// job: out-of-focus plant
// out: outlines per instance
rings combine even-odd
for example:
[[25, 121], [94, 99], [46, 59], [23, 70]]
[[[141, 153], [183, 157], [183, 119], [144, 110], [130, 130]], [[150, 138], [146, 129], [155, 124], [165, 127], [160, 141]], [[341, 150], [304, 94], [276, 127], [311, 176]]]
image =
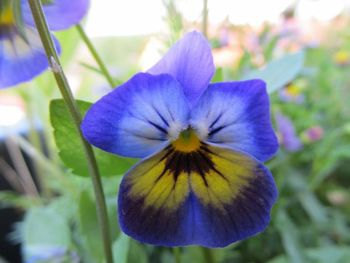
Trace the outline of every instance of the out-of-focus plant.
[[[286, 122], [278, 124], [278, 115], [288, 116], [286, 137], [290, 135], [291, 123], [294, 137], [304, 145], [296, 151], [288, 151], [288, 147], [281, 147], [276, 157], [267, 163], [275, 178], [280, 195], [276, 205], [272, 210], [271, 223], [262, 234], [221, 249], [205, 250], [196, 246], [184, 247], [173, 249], [142, 244], [121, 233], [116, 215], [116, 196], [122, 175], [134, 164], [136, 160], [117, 157], [97, 149], [93, 149], [100, 170], [110, 225], [110, 237], [115, 262], [153, 262], [209, 262], [222, 263], [235, 262], [302, 263], [306, 262], [345, 263], [350, 261], [350, 197], [349, 193], [350, 125], [349, 83], [348, 72], [349, 28], [338, 29], [327, 32], [328, 40], [312, 48], [301, 37], [296, 18], [287, 17], [282, 28], [270, 25], [254, 35], [248, 27], [241, 28], [225, 24], [225, 45], [216, 45], [217, 48], [235, 49], [230, 43], [230, 37], [240, 35], [239, 59], [217, 69], [212, 82], [221, 82], [235, 79], [262, 78], [267, 82], [270, 95], [272, 117], [277, 132], [285, 129]], [[33, 115], [41, 116], [49, 155], [31, 138], [30, 142], [18, 136], [13, 137], [10, 143], [20, 149], [36, 163], [36, 170], [44, 182], [36, 195], [24, 196], [6, 191], [0, 192], [1, 206], [15, 206], [26, 212], [23, 222], [17, 225], [11, 239], [23, 242], [23, 254], [28, 262], [103, 262], [104, 254], [92, 183], [86, 176], [88, 163], [83, 157], [79, 134], [70, 120], [69, 112], [61, 99], [52, 100], [50, 108], [51, 125], [54, 129], [53, 137], [42, 106], [58, 94], [50, 87], [54, 85], [47, 74], [19, 89]], [[187, 25], [176, 6], [176, 1], [164, 1], [168, 12], [166, 19], [171, 26], [168, 46], [180, 38], [187, 29]], [[72, 62], [72, 53], [75, 49], [80, 34], [87, 45], [92, 44], [81, 27], [77, 31], [62, 32], [58, 36], [63, 52], [64, 66]], [[107, 69], [97, 52], [101, 42], [96, 41], [89, 48], [98, 66], [80, 68], [88, 80], [82, 85], [81, 97], [88, 97], [86, 90], [92, 85], [87, 73], [103, 73], [110, 85], [117, 82], [115, 78], [106, 76]], [[0, 159], [1, 168], [5, 167], [9, 178], [21, 178], [18, 171]], [[90, 107], [92, 103], [76, 100], [77, 107], [82, 117]], [[101, 50], [101, 55], [110, 56], [118, 43], [111, 42], [107, 51]], [[118, 46], [125, 54], [135, 44], [133, 40], [127, 45]], [[253, 48], [245, 49], [244, 39], [250, 39]], [[36, 192], [29, 188], [26, 193]], [[45, 6], [51, 3], [43, 1]], [[0, 42], [2, 29], [0, 24]], [[212, 29], [208, 32], [220, 32]]]

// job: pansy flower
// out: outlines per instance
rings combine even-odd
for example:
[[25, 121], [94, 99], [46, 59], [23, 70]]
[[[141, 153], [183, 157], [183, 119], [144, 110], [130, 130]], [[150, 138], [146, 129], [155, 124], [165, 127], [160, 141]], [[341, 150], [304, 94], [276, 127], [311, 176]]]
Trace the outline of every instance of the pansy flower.
[[164, 57], [146, 73], [138, 73], [128, 81], [96, 102], [87, 113], [82, 124], [82, 130], [85, 137], [92, 144], [106, 151], [123, 156], [144, 158], [127, 172], [120, 185], [118, 202], [119, 220], [122, 231], [141, 242], [167, 246], [182, 246], [194, 244], [210, 247], [222, 247], [260, 232], [267, 226], [270, 218], [270, 210], [276, 199], [277, 192], [272, 175], [262, 162], [271, 158], [278, 148], [277, 141], [271, 125], [269, 111], [269, 101], [264, 82], [259, 80], [217, 83], [209, 84], [215, 70], [209, 44], [199, 32], [192, 32], [176, 43]]
[[[40, 74], [48, 68], [48, 61], [41, 43], [40, 38], [35, 26], [28, 2], [27, 0], [0, 0], [0, 89], [16, 85], [29, 80]], [[89, 0], [42, 0], [43, 7], [50, 29], [54, 31], [66, 29], [73, 25], [78, 23], [86, 13], [88, 8]], [[57, 39], [55, 40], [57, 49], [60, 49]]]

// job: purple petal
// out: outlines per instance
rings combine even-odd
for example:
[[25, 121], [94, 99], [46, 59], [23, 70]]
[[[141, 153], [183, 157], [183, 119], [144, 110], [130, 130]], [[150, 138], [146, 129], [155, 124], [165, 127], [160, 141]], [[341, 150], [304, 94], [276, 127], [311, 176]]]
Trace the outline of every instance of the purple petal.
[[211, 50], [208, 41], [203, 36], [203, 35], [197, 32], [192, 32], [187, 34], [171, 48], [159, 62], [151, 68], [148, 72], [152, 74], [156, 74], [167, 73], [171, 75], [180, 82], [184, 89], [184, 92], [190, 104], [190, 107], [195, 104], [206, 89], [215, 71]]
[[[47, 70], [49, 66], [48, 61], [39, 36], [35, 29], [26, 26], [25, 30], [28, 42], [22, 38], [19, 34], [11, 31], [8, 36], [3, 36], [0, 40], [0, 89], [16, 85], [30, 80], [42, 73], [43, 71]], [[60, 47], [58, 41], [54, 38], [55, 43], [58, 50], [60, 53]]]
[[[44, 11], [49, 25], [50, 30], [56, 31], [66, 29], [70, 27], [79, 23], [81, 19], [85, 16], [88, 10], [89, 6], [89, 0], [53, 0], [53, 4], [48, 4], [43, 6]], [[22, 9], [23, 19], [26, 24], [33, 26], [35, 26], [35, 23], [33, 19], [29, 5], [27, 0], [22, 0]]]
[[197, 131], [203, 140], [225, 147], [229, 147], [249, 154], [261, 161], [265, 161], [269, 159], [274, 155], [278, 148], [277, 140], [271, 124], [269, 106], [269, 101], [264, 82], [260, 80], [250, 80], [246, 81], [221, 83], [210, 84], [208, 89], [203, 95], [197, 105], [191, 113], [191, 118], [190, 123]]
[[139, 73], [127, 82], [102, 98], [93, 105], [87, 113], [84, 119], [81, 127], [84, 135], [87, 140], [94, 145], [106, 151], [129, 157], [144, 157], [157, 151], [166, 146], [171, 137], [176, 138], [181, 130], [187, 126], [188, 111], [188, 107], [181, 85], [169, 75], [165, 74], [155, 76], [145, 73]]
[[291, 120], [286, 116], [280, 113], [276, 113], [275, 117], [278, 129], [280, 136], [281, 143], [283, 144], [287, 151], [291, 152], [295, 152], [299, 150], [303, 147], [302, 143], [298, 136], [296, 134], [294, 126]]

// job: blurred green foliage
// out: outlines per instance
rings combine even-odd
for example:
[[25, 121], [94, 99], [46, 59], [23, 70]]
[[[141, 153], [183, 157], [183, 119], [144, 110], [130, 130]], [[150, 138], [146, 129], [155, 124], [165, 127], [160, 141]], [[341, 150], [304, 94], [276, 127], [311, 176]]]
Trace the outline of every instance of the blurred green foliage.
[[[225, 248], [206, 250], [195, 246], [185, 247], [178, 250], [141, 244], [120, 233], [116, 213], [116, 198], [122, 174], [131, 166], [132, 162], [102, 152], [97, 155], [102, 173], [109, 176], [103, 179], [111, 227], [114, 255], [116, 263], [186, 263], [209, 262], [206, 255], [210, 254], [214, 263], [350, 263], [350, 109], [350, 89], [349, 66], [337, 64], [332, 58], [339, 49], [350, 50], [350, 29], [328, 33], [329, 41], [312, 48], [304, 46], [297, 53], [279, 52], [279, 35], [269, 35], [272, 28], [266, 27], [258, 37], [261, 53], [265, 67], [260, 71], [254, 63], [254, 53], [244, 49], [240, 60], [229, 67], [218, 67], [213, 82], [256, 77], [266, 79], [271, 97], [271, 113], [281, 112], [291, 119], [299, 136], [310, 127], [319, 126], [324, 130], [322, 137], [316, 141], [303, 140], [303, 149], [290, 153], [282, 144], [276, 157], [268, 163], [279, 189], [279, 198], [273, 209], [271, 223], [263, 233]], [[82, 262], [100, 263], [103, 255], [91, 184], [88, 178], [73, 176], [86, 174], [86, 164], [79, 156], [79, 142], [62, 101], [54, 100], [51, 104], [51, 122], [54, 129], [54, 137], [49, 124], [49, 115], [47, 111], [49, 100], [58, 96], [52, 77], [47, 72], [33, 83], [16, 91], [25, 99], [33, 115], [39, 116], [43, 124], [43, 129], [49, 152], [47, 157], [38, 148], [19, 140], [19, 146], [41, 166], [37, 173], [42, 173], [48, 191], [44, 196], [27, 199], [10, 192], [0, 192], [1, 205], [12, 205], [27, 211], [25, 218], [17, 230], [24, 245], [24, 254], [44, 245], [65, 250], [61, 262], [73, 262], [74, 257], [80, 258]], [[94, 41], [108, 67], [119, 82], [123, 82], [139, 70], [136, 62], [148, 37], [99, 39]], [[79, 49], [76, 31], [72, 29], [58, 35], [63, 48], [62, 58], [65, 69], [69, 72], [72, 66], [78, 67], [79, 76], [83, 77], [77, 97], [92, 101], [102, 95], [92, 92], [92, 87], [104, 87], [103, 79], [91, 60], [77, 54]], [[166, 19], [171, 30], [168, 45], [182, 35], [184, 24], [174, 2], [164, 0], [169, 15]], [[304, 83], [300, 93], [304, 99], [299, 103], [281, 100], [280, 92], [289, 83]], [[90, 102], [78, 101], [82, 114], [89, 108]], [[57, 147], [66, 169], [58, 158]], [[53, 259], [39, 262], [58, 262]], [[217, 47], [220, 41], [213, 39]], [[71, 63], [78, 56], [78, 62]], [[57, 149], [53, 142], [55, 138]]]

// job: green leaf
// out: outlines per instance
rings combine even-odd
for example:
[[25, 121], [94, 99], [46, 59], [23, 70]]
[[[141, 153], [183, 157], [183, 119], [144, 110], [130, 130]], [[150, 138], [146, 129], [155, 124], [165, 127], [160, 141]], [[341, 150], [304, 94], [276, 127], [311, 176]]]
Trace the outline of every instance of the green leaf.
[[300, 245], [297, 229], [294, 224], [288, 216], [284, 210], [280, 209], [277, 214], [277, 228], [281, 235], [283, 245], [290, 260], [290, 263], [302, 263], [306, 262], [304, 254]]
[[81, 194], [79, 204], [79, 218], [81, 229], [82, 234], [83, 232], [83, 238], [88, 254], [96, 260], [93, 262], [102, 262], [101, 259], [104, 258], [103, 249], [101, 239], [101, 233], [96, 212], [96, 204], [87, 191], [83, 191]]
[[[78, 133], [73, 123], [63, 100], [61, 98], [56, 100], [52, 100], [50, 104], [50, 115], [51, 123], [54, 129], [54, 137], [59, 151], [59, 155], [66, 166], [72, 169], [73, 173], [82, 176], [88, 176], [88, 164], [84, 155], [84, 150]], [[102, 176], [108, 176], [122, 174], [126, 172], [135, 161], [135, 159], [125, 158], [105, 152], [94, 147], [94, 151], [99, 169]], [[83, 117], [92, 104], [88, 102], [78, 100], [77, 103]]]
[[316, 223], [326, 223], [327, 221], [327, 214], [326, 209], [322, 205], [315, 195], [311, 192], [305, 192], [299, 195], [300, 201], [301, 204], [312, 220]]
[[[340, 246], [342, 247], [330, 246], [328, 247], [322, 247], [309, 249], [305, 250], [307, 257], [308, 255], [309, 261], [306, 262], [325, 263], [345, 263], [350, 262], [350, 247]], [[289, 262], [286, 257], [281, 255], [267, 262], [270, 263], [289, 263]]]
[[148, 263], [148, 256], [145, 250], [145, 246], [140, 245], [140, 244], [133, 240], [130, 240], [129, 250], [128, 259], [128, 263]]
[[327, 210], [325, 208], [314, 194], [314, 193], [309, 190], [307, 180], [308, 179], [304, 176], [296, 173], [287, 179], [288, 184], [293, 188], [295, 193], [297, 193], [298, 198], [300, 201], [300, 203], [305, 210], [313, 221], [317, 224], [326, 223], [328, 218], [327, 214]]
[[256, 78], [264, 80], [267, 84], [267, 89], [268, 93], [272, 93], [281, 88], [290, 82], [295, 79], [302, 69], [304, 62], [304, 53], [305, 52], [301, 51], [296, 53], [283, 56], [283, 57], [272, 61], [263, 68], [259, 70], [256, 70], [249, 72], [242, 77], [246, 80], [249, 79], [254, 79]]
[[24, 254], [26, 258], [28, 258], [34, 255], [48, 253], [48, 251], [66, 251], [69, 249], [71, 242], [70, 235], [70, 231], [68, 223], [63, 217], [56, 213], [52, 210], [45, 207], [38, 207], [40, 208], [35, 208], [28, 211], [22, 225], [22, 235], [24, 250]]
[[206, 262], [206, 260], [204, 257], [202, 250], [202, 248], [198, 246], [189, 246], [188, 248], [187, 246], [181, 254], [181, 262], [190, 262], [197, 263]]
[[15, 207], [24, 209], [28, 209], [32, 207], [34, 207], [40, 204], [41, 200], [38, 198], [22, 195], [15, 192], [3, 190], [1, 190], [0, 193], [0, 208]]
[[122, 233], [121, 233], [117, 240], [113, 243], [113, 248], [112, 246], [113, 252], [114, 262], [123, 263], [127, 263], [128, 261], [128, 255], [130, 242], [130, 238], [124, 234]]

